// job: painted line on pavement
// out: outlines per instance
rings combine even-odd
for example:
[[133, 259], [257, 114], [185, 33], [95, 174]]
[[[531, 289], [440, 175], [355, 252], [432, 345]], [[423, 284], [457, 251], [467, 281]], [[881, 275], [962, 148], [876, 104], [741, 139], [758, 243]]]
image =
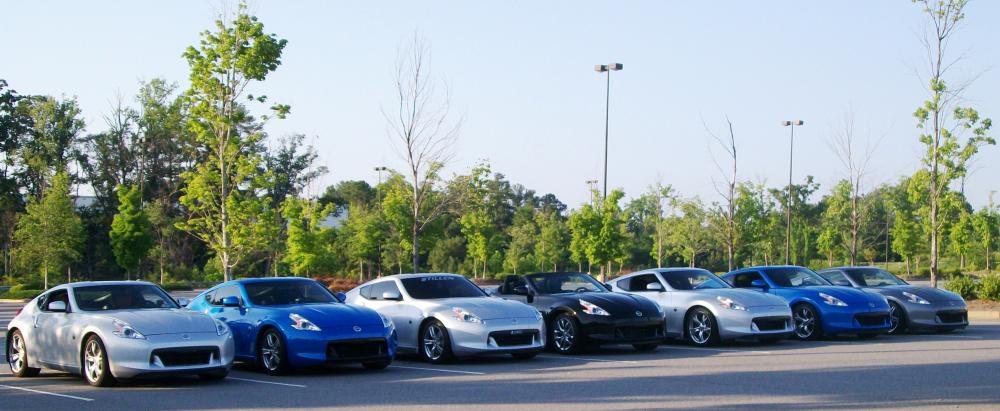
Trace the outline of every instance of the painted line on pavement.
[[24, 391], [33, 393], [53, 396], [84, 401], [90, 402], [95, 400], [94, 399], [69, 395], [50, 392], [33, 389], [29, 388], [13, 386], [5, 385], [0, 384], [0, 387], [5, 388]]
[[293, 384], [277, 382], [260, 380], [232, 377], [227, 377], [227, 379], [241, 381], [257, 383], [277, 385], [282, 386], [286, 386], [300, 388], [308, 388], [305, 385]]
[[432, 371], [441, 372], [462, 374], [473, 375], [486, 375], [486, 373], [482, 372], [465, 371], [457, 370], [439, 369], [435, 368], [415, 367], [410, 366], [390, 365], [390, 368], [396, 368], [416, 370]]
[[603, 359], [582, 357], [568, 356], [559, 356], [541, 355], [537, 357], [543, 358], [560, 359], [573, 360], [593, 362], [601, 362], [624, 363], [638, 363], [638, 361], [626, 360], [621, 360]]

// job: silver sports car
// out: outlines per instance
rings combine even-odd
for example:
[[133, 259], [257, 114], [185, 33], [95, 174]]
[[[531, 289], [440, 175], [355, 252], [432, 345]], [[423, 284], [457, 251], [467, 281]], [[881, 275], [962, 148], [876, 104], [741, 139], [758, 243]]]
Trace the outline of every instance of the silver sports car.
[[399, 350], [415, 352], [427, 361], [434, 363], [445, 362], [455, 357], [489, 354], [509, 354], [518, 359], [532, 358], [545, 348], [545, 337], [542, 315], [534, 308], [525, 304], [488, 296], [483, 290], [461, 275], [449, 274], [402, 274], [377, 279], [361, 285], [345, 294], [348, 303], [371, 308], [389, 317], [396, 326]]
[[37, 375], [42, 367], [82, 374], [88, 383], [95, 386], [112, 386], [118, 378], [133, 378], [171, 374], [196, 374], [206, 379], [222, 379], [228, 375], [234, 356], [234, 341], [227, 325], [205, 314], [183, 309], [161, 287], [145, 282], [82, 282], [57, 286], [30, 301], [8, 324], [6, 355], [13, 374], [18, 377], [31, 377]]
[[667, 316], [667, 336], [686, 339], [699, 346], [714, 345], [722, 340], [750, 337], [768, 341], [775, 341], [789, 336], [794, 331], [791, 311], [787, 302], [780, 297], [753, 291], [733, 288], [710, 272], [696, 268], [660, 268], [633, 273], [614, 280], [610, 283], [613, 291], [645, 296], [661, 305]]
[[819, 274], [835, 285], [859, 288], [882, 295], [890, 301], [890, 334], [898, 334], [908, 330], [931, 330], [941, 332], [947, 332], [968, 327], [967, 306], [963, 298], [958, 294], [943, 290], [927, 287], [914, 286], [886, 271], [875, 267], [839, 267], [818, 271]]

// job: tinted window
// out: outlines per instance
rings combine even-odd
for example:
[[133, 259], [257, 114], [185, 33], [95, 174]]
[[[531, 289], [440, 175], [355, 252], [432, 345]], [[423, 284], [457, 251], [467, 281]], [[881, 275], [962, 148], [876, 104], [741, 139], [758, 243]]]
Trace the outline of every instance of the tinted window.
[[62, 301], [66, 305], [67, 309], [69, 308], [68, 293], [66, 289], [62, 289], [53, 291], [48, 294], [43, 298], [39, 299], [39, 308], [43, 311], [49, 311], [48, 309], [49, 303], [58, 301]]
[[726, 281], [734, 287], [741, 288], [748, 288], [752, 287], [752, 282], [756, 280], [764, 281], [762, 277], [757, 271], [753, 271], [749, 272], [746, 272], [733, 275], [726, 278]]
[[265, 306], [276, 305], [320, 303], [334, 303], [339, 302], [325, 287], [314, 281], [266, 281], [260, 282], [243, 283], [249, 300], [252, 304]]
[[826, 272], [818, 273], [833, 284], [840, 286], [853, 286], [843, 272], [839, 271], [824, 271]]
[[241, 294], [237, 285], [231, 285], [220, 288], [211, 294], [211, 300], [209, 300], [210, 304], [218, 306], [222, 306], [224, 304], [222, 302], [225, 297], [234, 296], [242, 303], [242, 299]]
[[175, 302], [158, 286], [147, 284], [119, 284], [117, 285], [107, 285], [75, 287], [73, 291], [76, 302], [81, 310], [88, 311], [123, 310], [167, 308], [178, 308]]
[[516, 275], [511, 275], [506, 277], [504, 283], [501, 288], [500, 291], [501, 294], [510, 294], [514, 293], [515, 288], [520, 287], [526, 287], [526, 282], [523, 277]]
[[887, 271], [879, 269], [864, 269], [862, 270], [851, 270], [847, 271], [848, 275], [861, 286], [875, 287], [895, 285], [906, 285], [907, 283]]
[[701, 270], [687, 270], [683, 271], [678, 271], [660, 272], [670, 287], [676, 290], [716, 289], [719, 288], [729, 288], [726, 284], [713, 274], [707, 271]]
[[542, 294], [553, 294], [579, 292], [606, 292], [608, 291], [604, 286], [587, 274], [583, 273], [557, 273], [555, 274], [544, 274], [527, 276], [528, 280], [537, 291]]
[[630, 278], [626, 278], [618, 280], [616, 283], [617, 287], [622, 290], [631, 291], [630, 284], [631, 280], [631, 276]]
[[484, 292], [477, 286], [464, 277], [456, 276], [425, 276], [419, 277], [402, 279], [401, 281], [407, 292], [412, 298], [421, 299], [457, 298], [466, 297], [479, 297], [486, 296]]
[[632, 291], [648, 291], [647, 286], [654, 283], [659, 284], [659, 281], [654, 274], [645, 274], [641, 275], [638, 275], [634, 277], [631, 277], [628, 286], [630, 287], [625, 290]]
[[364, 298], [368, 299], [372, 299], [370, 297], [370, 291], [372, 288], [371, 284], [370, 286], [365, 286], [360, 289], [359, 291], [359, 295]]
[[805, 268], [795, 267], [789, 267], [787, 268], [775, 268], [767, 270], [767, 274], [773, 283], [780, 287], [826, 286], [832, 284], [814, 272]]

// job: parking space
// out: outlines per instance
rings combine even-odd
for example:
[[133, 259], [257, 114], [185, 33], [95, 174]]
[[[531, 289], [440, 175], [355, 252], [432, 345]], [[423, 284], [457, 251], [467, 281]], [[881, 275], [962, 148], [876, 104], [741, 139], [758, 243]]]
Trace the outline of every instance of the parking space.
[[0, 372], [0, 394], [3, 409], [103, 409], [116, 408], [195, 409], [269, 409], [351, 407], [380, 409], [406, 406], [431, 409], [523, 409], [528, 406], [561, 409], [720, 408], [728, 407], [793, 408], [909, 408], [954, 406], [993, 408], [1000, 400], [1000, 323], [977, 323], [965, 331], [948, 334], [921, 334], [863, 340], [847, 337], [811, 342], [785, 341], [773, 344], [742, 342], [704, 349], [682, 344], [667, 344], [652, 352], [638, 353], [626, 347], [612, 347], [571, 357], [545, 353], [532, 360], [514, 361], [507, 357], [478, 358], [446, 365], [430, 365], [405, 356], [383, 371], [372, 372], [348, 366], [299, 372], [288, 376], [269, 376], [239, 364], [224, 382], [204, 382], [194, 377], [128, 382], [112, 389], [89, 388], [80, 377], [47, 371], [37, 378], [15, 380], [5, 366]]

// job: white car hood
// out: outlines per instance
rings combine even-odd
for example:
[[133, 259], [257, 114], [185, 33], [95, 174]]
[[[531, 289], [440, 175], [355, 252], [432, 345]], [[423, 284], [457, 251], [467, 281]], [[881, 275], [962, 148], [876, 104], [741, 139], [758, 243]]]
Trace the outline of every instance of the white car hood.
[[198, 312], [182, 309], [142, 309], [140, 310], [125, 310], [105, 313], [101, 316], [126, 322], [139, 332], [145, 335], [218, 332], [214, 321], [209, 315]]

